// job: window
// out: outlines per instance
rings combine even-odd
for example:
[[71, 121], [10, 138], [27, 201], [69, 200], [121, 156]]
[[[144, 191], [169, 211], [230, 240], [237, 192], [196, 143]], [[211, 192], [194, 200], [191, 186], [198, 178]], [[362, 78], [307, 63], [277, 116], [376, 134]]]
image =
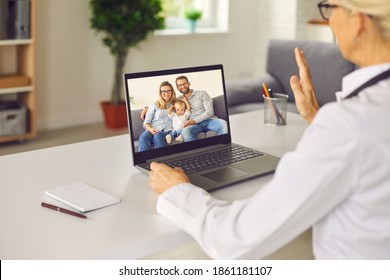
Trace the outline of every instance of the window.
[[228, 7], [228, 1], [224, 0], [162, 0], [165, 18], [166, 30], [187, 30], [188, 23], [184, 16], [186, 9], [190, 8], [194, 8], [198, 9], [202, 11], [202, 17], [197, 23], [197, 28], [202, 29], [217, 29], [221, 30], [226, 31], [227, 27]]

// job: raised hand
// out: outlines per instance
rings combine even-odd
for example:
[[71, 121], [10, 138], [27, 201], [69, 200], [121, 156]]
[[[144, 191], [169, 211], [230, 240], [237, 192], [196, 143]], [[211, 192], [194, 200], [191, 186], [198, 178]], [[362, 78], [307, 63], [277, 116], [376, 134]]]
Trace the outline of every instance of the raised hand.
[[311, 123], [319, 109], [319, 107], [315, 93], [315, 90], [312, 81], [311, 75], [308, 64], [304, 56], [304, 53], [299, 48], [295, 48], [294, 52], [296, 61], [299, 69], [299, 77], [295, 75], [290, 78], [290, 84], [293, 91], [297, 108], [302, 117], [306, 119], [307, 122]]

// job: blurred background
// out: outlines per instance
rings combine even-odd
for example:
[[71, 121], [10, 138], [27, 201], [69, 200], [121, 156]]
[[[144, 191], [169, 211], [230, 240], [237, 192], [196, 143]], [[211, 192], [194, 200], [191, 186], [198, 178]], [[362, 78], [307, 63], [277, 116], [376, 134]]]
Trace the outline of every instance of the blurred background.
[[[136, 48], [130, 49], [125, 66], [125, 72], [137, 72], [141, 71], [212, 64], [224, 64], [226, 81], [255, 78], [265, 73], [265, 59], [267, 44], [270, 39], [301, 39], [333, 42], [333, 37], [328, 26], [308, 23], [311, 19], [320, 19], [317, 7], [318, 0], [246, 0], [242, 1], [224, 0], [163, 0], [166, 18], [166, 29], [154, 32], [150, 37]], [[114, 77], [114, 60], [107, 47], [102, 44], [102, 36], [90, 27], [91, 11], [88, 0], [37, 0], [36, 5], [35, 50], [36, 58], [36, 116], [38, 132], [81, 125], [103, 123], [103, 118], [99, 102], [109, 99]], [[203, 17], [198, 23], [195, 32], [189, 32], [182, 12], [188, 5], [202, 9]], [[7, 53], [0, 57], [0, 69], [7, 69]]]

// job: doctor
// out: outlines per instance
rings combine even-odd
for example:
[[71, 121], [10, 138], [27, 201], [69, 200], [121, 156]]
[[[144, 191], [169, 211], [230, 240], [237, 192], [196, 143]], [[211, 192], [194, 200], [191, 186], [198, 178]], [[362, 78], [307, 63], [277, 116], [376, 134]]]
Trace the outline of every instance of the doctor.
[[341, 92], [336, 93], [339, 101], [328, 104], [319, 109], [307, 62], [301, 50], [295, 49], [295, 56], [299, 70], [299, 76], [292, 76], [290, 82], [300, 114], [311, 124], [305, 132], [295, 150], [286, 154], [281, 160], [272, 180], [251, 198], [230, 203], [218, 200], [203, 190], [191, 184], [181, 169], [172, 169], [162, 164], [152, 163], [150, 175], [150, 185], [160, 194], [157, 205], [157, 211], [171, 220], [193, 236], [210, 257], [221, 259], [256, 259], [265, 257], [307, 229], [313, 226], [313, 248], [316, 259], [390, 259], [390, 132], [389, 128], [390, 114], [390, 0], [331, 0], [318, 3], [322, 16], [329, 21], [342, 53], [345, 58], [361, 67], [344, 78]]

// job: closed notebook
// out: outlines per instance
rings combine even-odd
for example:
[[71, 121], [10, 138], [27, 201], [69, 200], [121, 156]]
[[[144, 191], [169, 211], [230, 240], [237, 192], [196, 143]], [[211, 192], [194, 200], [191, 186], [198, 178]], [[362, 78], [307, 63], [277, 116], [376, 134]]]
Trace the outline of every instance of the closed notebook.
[[119, 203], [120, 199], [112, 195], [108, 194], [93, 187], [84, 183], [76, 183], [72, 184], [66, 185], [45, 191], [45, 195], [51, 198], [77, 210], [82, 212], [86, 212], [94, 210], [114, 204]]

